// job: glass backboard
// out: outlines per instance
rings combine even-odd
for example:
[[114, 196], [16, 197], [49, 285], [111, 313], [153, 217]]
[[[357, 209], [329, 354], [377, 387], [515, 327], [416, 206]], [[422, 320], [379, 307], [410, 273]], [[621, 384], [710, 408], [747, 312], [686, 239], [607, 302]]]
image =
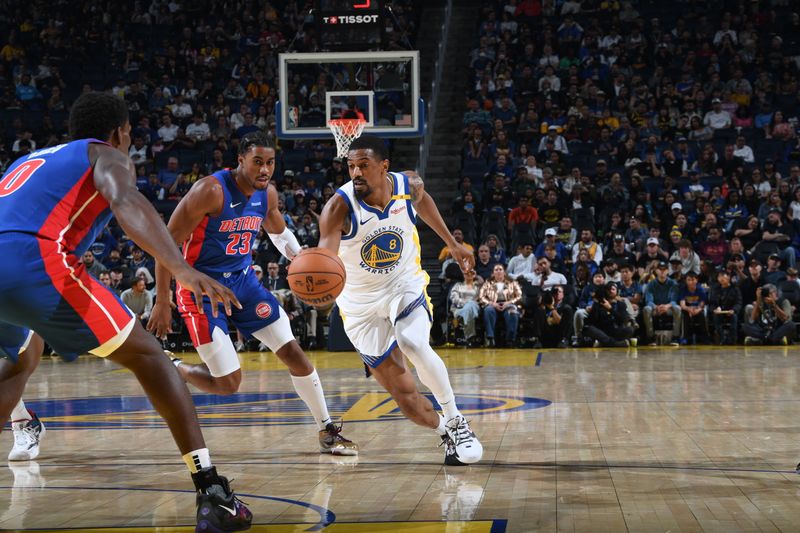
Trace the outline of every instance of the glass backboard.
[[420, 137], [424, 127], [424, 104], [419, 95], [419, 51], [380, 52], [363, 52], [279, 54], [279, 100], [275, 107], [278, 120], [277, 136], [285, 139], [326, 138], [331, 136], [327, 124], [330, 119], [357, 116], [367, 121], [365, 132], [385, 137]]

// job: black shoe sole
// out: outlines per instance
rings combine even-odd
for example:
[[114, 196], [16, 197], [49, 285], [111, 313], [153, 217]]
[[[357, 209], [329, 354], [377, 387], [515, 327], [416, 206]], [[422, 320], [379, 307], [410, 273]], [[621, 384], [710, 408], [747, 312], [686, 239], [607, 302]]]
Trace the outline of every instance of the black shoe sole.
[[451, 456], [447, 456], [444, 461], [445, 466], [469, 466], [469, 465], [460, 461], [456, 456], [452, 455]]

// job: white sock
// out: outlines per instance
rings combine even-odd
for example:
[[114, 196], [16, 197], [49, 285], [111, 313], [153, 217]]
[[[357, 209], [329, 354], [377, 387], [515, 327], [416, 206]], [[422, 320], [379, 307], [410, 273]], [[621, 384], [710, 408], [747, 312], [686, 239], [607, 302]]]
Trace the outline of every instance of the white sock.
[[324, 392], [318, 375], [315, 368], [310, 375], [304, 376], [291, 376], [293, 385], [298, 395], [305, 403], [311, 412], [318, 426], [319, 430], [323, 430], [331, 420], [324, 396]]
[[447, 420], [461, 415], [455, 403], [455, 397], [449, 379], [447, 369], [441, 358], [430, 346], [428, 341], [430, 326], [430, 322], [426, 310], [419, 306], [408, 316], [399, 321], [396, 325], [396, 336], [400, 349], [416, 368], [420, 381], [430, 389], [442, 409]]
[[461, 414], [454, 400], [451, 401], [444, 404], [440, 403], [444, 416], [447, 421], [462, 415]]
[[17, 422], [22, 422], [26, 421], [31, 420], [31, 416], [26, 407], [23, 400], [21, 398], [20, 400], [13, 410], [12, 410], [10, 418], [12, 423]]
[[208, 448], [201, 448], [203, 449], [194, 450], [184, 455], [183, 454], [183, 459], [192, 474], [196, 473], [203, 468], [211, 467], [212, 465]]
[[445, 423], [446, 424], [444, 417], [441, 415], [439, 415], [439, 424], [437, 428], [435, 428], [436, 433], [441, 436], [445, 435], [446, 433]]

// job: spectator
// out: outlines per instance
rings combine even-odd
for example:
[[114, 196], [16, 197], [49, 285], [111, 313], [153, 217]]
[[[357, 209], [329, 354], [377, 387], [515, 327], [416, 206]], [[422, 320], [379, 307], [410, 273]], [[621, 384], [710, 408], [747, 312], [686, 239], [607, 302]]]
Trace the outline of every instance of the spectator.
[[511, 258], [508, 264], [508, 276], [514, 280], [518, 280], [524, 276], [531, 275], [534, 271], [534, 265], [536, 262], [536, 258], [533, 252], [533, 245], [529, 242], [522, 242], [518, 248], [519, 252], [517, 255]]
[[674, 252], [669, 260], [676, 259], [680, 260], [680, 273], [684, 276], [690, 272], [692, 272], [697, 276], [700, 272], [700, 257], [693, 251], [691, 241], [683, 239], [678, 242], [678, 249]]
[[657, 266], [655, 278], [648, 283], [645, 292], [645, 298], [646, 304], [643, 310], [643, 320], [645, 328], [645, 333], [650, 342], [650, 346], [655, 346], [653, 318], [662, 316], [667, 317], [672, 316], [672, 338], [670, 344], [677, 347], [681, 329], [681, 310], [677, 302], [677, 283], [672, 279], [668, 277], [668, 265], [667, 261], [660, 261]]
[[682, 334], [680, 340], [680, 345], [691, 344], [696, 344], [698, 335], [704, 340], [708, 335], [708, 328], [706, 310], [706, 306], [708, 302], [708, 295], [705, 289], [698, 285], [698, 274], [691, 271], [686, 274], [684, 286], [680, 288], [678, 300], [682, 313]]
[[735, 156], [739, 157], [746, 163], [751, 164], [755, 162], [754, 154], [752, 148], [746, 144], [746, 140], [744, 136], [738, 135], [736, 139], [735, 149], [733, 153]]
[[494, 268], [497, 262], [492, 259], [489, 247], [485, 244], [478, 247], [478, 256], [475, 267], [476, 273], [482, 282], [489, 279], [493, 274]]
[[476, 273], [474, 269], [470, 269], [464, 273], [464, 280], [455, 284], [450, 291], [450, 311], [464, 329], [464, 334], [468, 347], [477, 347], [480, 343], [476, 334], [476, 320], [480, 316], [481, 312], [480, 306], [478, 302], [478, 298], [480, 290], [480, 284], [476, 282]]
[[203, 119], [203, 115], [199, 113], [194, 113], [193, 122], [187, 126], [185, 131], [187, 136], [197, 141], [206, 141], [210, 139], [211, 133], [208, 124]]
[[492, 260], [496, 263], [501, 264], [505, 266], [507, 262], [505, 250], [499, 242], [499, 240], [497, 236], [493, 234], [489, 234], [486, 239], [485, 245], [488, 246]]
[[573, 310], [566, 302], [564, 298], [564, 287], [558, 286], [542, 293], [540, 301], [534, 313], [534, 333], [541, 347], [550, 348], [566, 348], [570, 333], [570, 329], [573, 322]]
[[714, 98], [712, 101], [712, 109], [706, 113], [702, 123], [714, 130], [729, 129], [732, 124], [732, 117], [728, 112], [722, 109], [722, 101], [718, 98]]
[[179, 172], [179, 162], [177, 157], [169, 157], [167, 161], [167, 167], [158, 171], [158, 182], [161, 186], [169, 188], [174, 184], [177, 179]]
[[591, 229], [585, 228], [581, 230], [580, 240], [572, 249], [572, 259], [575, 263], [578, 259], [578, 255], [581, 250], [586, 250], [590, 260], [599, 265], [603, 260], [603, 253], [602, 246], [594, 241], [593, 231]]
[[547, 130], [547, 135], [543, 136], [539, 144], [537, 152], [541, 153], [555, 150], [564, 154], [568, 154], [569, 151], [566, 140], [559, 133], [559, 127], [556, 125], [550, 125]]
[[795, 267], [795, 250], [790, 244], [794, 237], [794, 233], [793, 229], [790, 225], [783, 222], [781, 210], [777, 208], [772, 208], [769, 212], [767, 219], [763, 226], [762, 240], [759, 244], [759, 251], [763, 253], [777, 253], [788, 267]]
[[153, 297], [151, 292], [146, 289], [146, 282], [144, 278], [139, 277], [134, 280], [130, 288], [122, 292], [120, 297], [123, 302], [135, 315], [138, 320], [145, 324], [149, 318], [153, 305]]
[[716, 266], [722, 265], [724, 258], [728, 252], [728, 244], [723, 238], [720, 228], [713, 226], [708, 229], [707, 240], [699, 245], [699, 252], [703, 259], [708, 259]]
[[575, 311], [573, 320], [574, 334], [572, 341], [572, 347], [579, 347], [583, 345], [583, 332], [584, 324], [591, 311], [591, 309], [594, 304], [594, 299], [593, 295], [598, 288], [605, 286], [604, 275], [601, 271], [596, 271], [591, 278], [591, 282], [584, 287], [581, 292], [578, 301], [577, 310]]
[[[464, 235], [463, 231], [459, 228], [453, 228], [452, 233], [453, 237], [456, 242], [466, 247], [470, 252], [474, 252], [474, 249], [472, 245], [464, 241]], [[438, 257], [439, 262], [443, 262], [449, 258], [451, 258], [450, 251], [448, 247], [444, 246], [441, 250]]]
[[613, 347], [626, 347], [630, 344], [628, 339], [633, 340], [634, 330], [629, 326], [624, 325], [627, 319], [626, 305], [618, 299], [618, 290], [616, 284], [610, 283], [597, 288], [593, 295], [594, 302], [589, 313], [583, 333], [594, 342], [594, 346]]
[[772, 254], [768, 257], [767, 264], [767, 270], [763, 274], [763, 278], [765, 282], [776, 286], [786, 279], [786, 273], [781, 268], [781, 257], [777, 254]]
[[717, 272], [717, 284], [712, 285], [709, 297], [709, 307], [711, 311], [713, 329], [719, 340], [719, 344], [735, 344], [737, 340], [738, 326], [738, 317], [742, 307], [742, 296], [738, 287], [732, 284], [729, 272], [721, 267]]
[[795, 336], [796, 324], [790, 320], [791, 316], [778, 304], [778, 290], [773, 284], [767, 284], [756, 290], [756, 302], [752, 308], [750, 322], [743, 323], [742, 328], [745, 335], [745, 345], [760, 345], [764, 344], [779, 345], [791, 344]]
[[495, 264], [491, 278], [487, 279], [481, 286], [479, 300], [483, 308], [484, 323], [487, 347], [495, 347], [495, 327], [498, 313], [503, 315], [505, 322], [505, 342], [508, 347], [514, 346], [516, 341], [519, 319], [519, 311], [517, 305], [522, 296], [520, 287], [517, 282], [507, 276], [503, 265]]
[[96, 260], [92, 252], [87, 250], [82, 257], [82, 262], [85, 268], [90, 274], [96, 278], [98, 277], [100, 273], [105, 272], [108, 270], [102, 263]]
[[168, 114], [164, 114], [162, 117], [162, 124], [158, 131], [158, 137], [165, 143], [170, 143], [176, 139], [178, 135], [179, 126], [177, 124], [173, 124], [171, 116]]
[[540, 288], [544, 290], [550, 289], [557, 286], [567, 286], [567, 280], [565, 276], [558, 272], [554, 272], [551, 267], [551, 262], [545, 254], [537, 260], [536, 267], [533, 272], [524, 276], [527, 281], [532, 285]]

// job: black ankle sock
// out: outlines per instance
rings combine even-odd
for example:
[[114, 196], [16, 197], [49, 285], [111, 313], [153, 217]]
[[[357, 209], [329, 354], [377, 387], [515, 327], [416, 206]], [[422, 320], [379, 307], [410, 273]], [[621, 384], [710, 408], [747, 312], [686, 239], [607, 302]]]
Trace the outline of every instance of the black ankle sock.
[[198, 471], [198, 472], [191, 474], [195, 486], [198, 491], [202, 491], [215, 484], [221, 484], [221, 481], [214, 466], [203, 468]]

